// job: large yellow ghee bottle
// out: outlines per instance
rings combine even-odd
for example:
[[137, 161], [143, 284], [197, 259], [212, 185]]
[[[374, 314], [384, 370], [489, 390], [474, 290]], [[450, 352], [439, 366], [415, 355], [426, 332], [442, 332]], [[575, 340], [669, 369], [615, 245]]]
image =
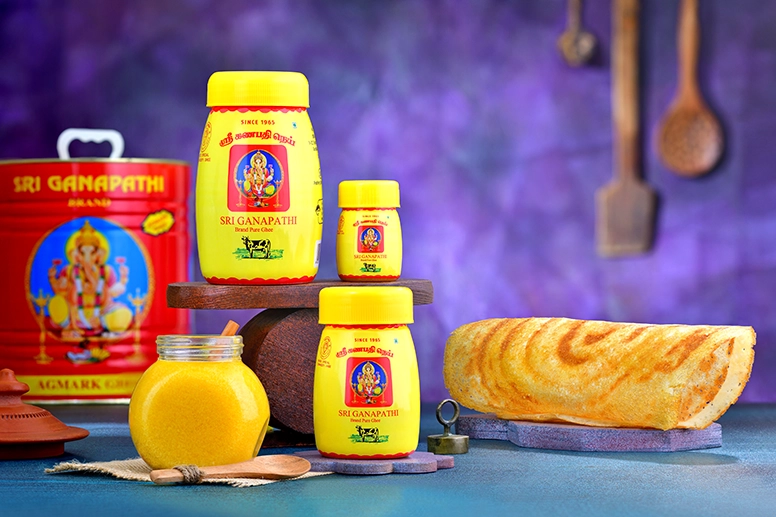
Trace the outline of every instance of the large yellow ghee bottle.
[[304, 74], [292, 72], [216, 72], [208, 82], [207, 105], [212, 108], [205, 127], [200, 153], [196, 189], [196, 217], [199, 258], [202, 272], [208, 282], [219, 284], [287, 284], [311, 282], [318, 271], [323, 218], [322, 186], [316, 140], [307, 111], [309, 104], [309, 86]]
[[413, 296], [410, 289], [403, 287], [332, 287], [321, 290], [319, 302], [319, 322], [325, 324], [318, 349], [314, 378], [313, 411], [316, 448], [325, 457], [365, 459], [405, 457], [414, 452], [418, 444], [420, 413], [419, 379], [415, 349], [407, 324], [413, 322]]

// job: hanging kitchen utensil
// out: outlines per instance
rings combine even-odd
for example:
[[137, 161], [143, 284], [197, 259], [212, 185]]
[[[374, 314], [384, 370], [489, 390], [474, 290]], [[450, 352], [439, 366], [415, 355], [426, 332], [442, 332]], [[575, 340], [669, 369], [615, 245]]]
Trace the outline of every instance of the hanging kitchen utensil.
[[655, 192], [640, 178], [639, 133], [638, 45], [638, 19], [639, 0], [615, 0], [613, 14], [612, 72], [615, 178], [597, 192], [597, 218], [596, 227], [598, 252], [605, 256], [619, 256], [643, 253], [651, 247], [656, 203]]
[[568, 12], [567, 27], [558, 40], [557, 44], [562, 56], [569, 65], [574, 66], [580, 66], [585, 64], [591, 60], [595, 52], [597, 42], [595, 36], [582, 28], [581, 16], [582, 6], [582, 0], [569, 0], [568, 5]]
[[695, 177], [708, 173], [720, 159], [724, 146], [724, 137], [719, 122], [704, 100], [699, 87], [697, 75], [699, 48], [700, 44], [698, 10], [698, 0], [683, 0], [681, 5], [678, 38], [679, 83], [676, 95], [658, 130], [657, 137], [657, 146], [660, 159], [667, 168], [684, 177]]

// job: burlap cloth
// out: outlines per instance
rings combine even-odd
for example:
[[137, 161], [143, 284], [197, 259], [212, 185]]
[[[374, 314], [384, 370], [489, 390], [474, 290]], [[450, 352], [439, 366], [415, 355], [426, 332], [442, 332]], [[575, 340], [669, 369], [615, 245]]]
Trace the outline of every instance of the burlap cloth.
[[[76, 460], [58, 463], [51, 468], [45, 469], [45, 473], [50, 474], [73, 472], [85, 472], [112, 476], [119, 479], [137, 481], [151, 482], [150, 475], [152, 469], [140, 458], [102, 462], [82, 463]], [[284, 480], [275, 480], [244, 478], [220, 479], [203, 479], [201, 483], [216, 484], [226, 484], [237, 487], [251, 487], [269, 484], [278, 481], [289, 481], [331, 474], [333, 472], [309, 472], [301, 476]]]

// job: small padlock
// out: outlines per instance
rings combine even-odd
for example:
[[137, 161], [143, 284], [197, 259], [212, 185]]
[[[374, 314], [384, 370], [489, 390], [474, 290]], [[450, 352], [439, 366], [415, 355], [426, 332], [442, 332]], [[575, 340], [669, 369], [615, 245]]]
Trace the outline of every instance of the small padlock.
[[[437, 419], [444, 427], [444, 433], [440, 435], [431, 435], [427, 437], [427, 446], [428, 452], [447, 455], [452, 454], [463, 454], [468, 452], [469, 437], [465, 435], [450, 434], [450, 428], [458, 419], [460, 412], [460, 406], [455, 400], [449, 399], [444, 399], [438, 406], [436, 412]], [[451, 403], [454, 408], [454, 413], [450, 421], [446, 420], [442, 417], [442, 408], [447, 403]]]

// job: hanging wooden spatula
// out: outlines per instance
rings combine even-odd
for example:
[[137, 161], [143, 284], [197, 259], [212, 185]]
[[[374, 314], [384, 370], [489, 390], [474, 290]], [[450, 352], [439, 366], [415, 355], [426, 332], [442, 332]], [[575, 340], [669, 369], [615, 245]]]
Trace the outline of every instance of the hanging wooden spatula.
[[290, 455], [268, 455], [256, 457], [252, 460], [228, 465], [203, 467], [191, 469], [163, 469], [153, 470], [150, 474], [151, 480], [157, 484], [195, 483], [202, 479], [253, 478], [270, 479], [274, 480], [291, 478], [300, 476], [310, 471], [311, 465], [309, 461], [298, 456]]
[[640, 178], [638, 60], [638, 0], [614, 0], [613, 20], [612, 70], [615, 178], [597, 192], [597, 215], [596, 230], [598, 252], [604, 256], [619, 256], [643, 253], [651, 247], [655, 214], [656, 197], [654, 191]]

